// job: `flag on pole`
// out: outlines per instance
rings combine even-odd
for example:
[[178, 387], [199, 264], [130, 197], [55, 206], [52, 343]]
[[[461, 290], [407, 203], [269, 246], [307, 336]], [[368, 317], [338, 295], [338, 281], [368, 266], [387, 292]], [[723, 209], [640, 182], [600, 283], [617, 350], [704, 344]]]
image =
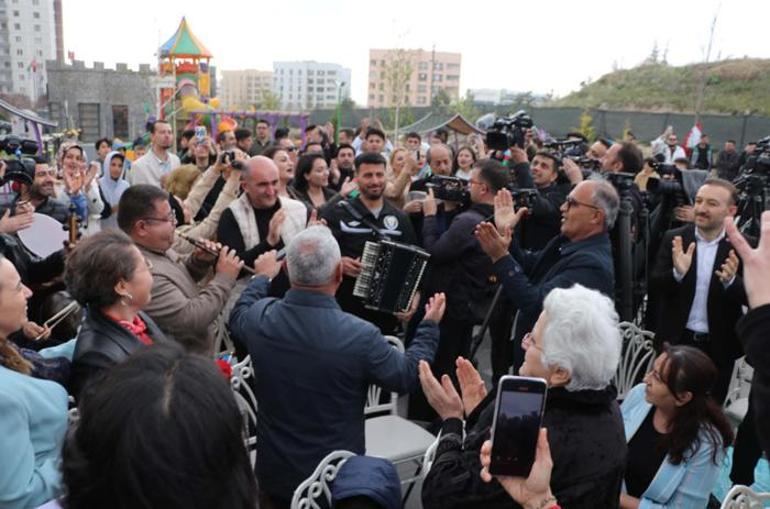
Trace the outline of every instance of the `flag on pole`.
[[684, 146], [689, 149], [693, 149], [700, 142], [703, 131], [702, 125], [699, 120], [690, 130], [687, 134], [685, 139]]

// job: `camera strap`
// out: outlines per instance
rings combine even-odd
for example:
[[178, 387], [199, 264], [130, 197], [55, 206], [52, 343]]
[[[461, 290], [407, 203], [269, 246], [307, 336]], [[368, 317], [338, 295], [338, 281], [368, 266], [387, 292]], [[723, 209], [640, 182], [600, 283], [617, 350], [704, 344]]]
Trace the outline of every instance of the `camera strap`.
[[337, 203], [342, 208], [357, 221], [372, 229], [372, 230], [380, 240], [388, 240], [389, 238], [380, 228], [371, 221], [363, 216], [348, 200], [343, 200]]

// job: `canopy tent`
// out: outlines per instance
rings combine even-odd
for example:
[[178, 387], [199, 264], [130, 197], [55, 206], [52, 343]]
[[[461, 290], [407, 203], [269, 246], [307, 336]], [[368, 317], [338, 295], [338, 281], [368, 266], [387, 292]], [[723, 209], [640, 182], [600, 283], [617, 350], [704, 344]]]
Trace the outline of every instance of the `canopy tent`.
[[212, 58], [212, 54], [191, 31], [185, 17], [183, 17], [175, 34], [165, 43], [160, 48], [160, 58], [190, 58], [199, 59], [204, 58], [208, 59]]
[[485, 131], [477, 127], [458, 113], [439, 113], [431, 112], [412, 124], [400, 128], [399, 133], [417, 132], [423, 134], [432, 132], [442, 128], [447, 128], [457, 133], [464, 135], [468, 135], [473, 133], [484, 134]]

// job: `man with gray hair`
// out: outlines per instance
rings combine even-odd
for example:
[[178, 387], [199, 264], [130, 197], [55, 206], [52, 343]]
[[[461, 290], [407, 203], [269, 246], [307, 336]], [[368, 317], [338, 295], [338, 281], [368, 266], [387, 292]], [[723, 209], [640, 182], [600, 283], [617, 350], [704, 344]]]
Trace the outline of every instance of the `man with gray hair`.
[[[554, 288], [547, 296], [534, 327], [525, 337], [523, 344], [526, 355], [519, 374], [544, 379], [548, 385], [543, 424], [547, 429], [554, 466], [550, 483], [554, 496], [563, 507], [617, 507], [626, 463], [627, 448], [622, 418], [616, 398], [617, 392], [611, 381], [619, 362], [621, 350], [618, 316], [610, 299], [598, 292], [575, 284], [572, 288]], [[424, 362], [420, 364], [420, 380], [428, 400], [442, 417], [442, 432], [432, 467], [423, 484], [423, 508], [428, 509], [450, 509], [466, 507], [503, 508], [515, 507], [499, 483], [486, 483], [477, 475], [481, 468], [479, 453], [483, 442], [489, 439], [494, 416], [495, 391], [487, 391], [479, 374], [468, 360], [460, 358], [456, 364], [462, 399], [451, 384], [441, 385]], [[517, 439], [503, 435], [494, 439]], [[465, 416], [465, 434], [462, 420]]]
[[339, 245], [328, 228], [319, 225], [310, 227], [296, 235], [287, 247], [286, 266], [291, 286], [284, 299], [267, 298], [269, 279], [277, 274], [281, 267], [274, 250], [261, 255], [255, 263], [256, 276], [238, 300], [230, 317], [230, 328], [235, 340], [247, 346], [254, 368], [258, 408], [256, 473], [265, 506], [288, 507], [293, 491], [300, 482], [311, 474], [320, 460], [333, 450], [348, 450], [358, 454], [365, 454], [364, 409], [368, 385], [375, 384], [385, 390], [403, 394], [411, 392], [418, 387], [418, 361], [432, 362], [439, 338], [438, 323], [444, 314], [445, 298], [443, 294], [435, 294], [426, 305], [425, 315], [407, 351], [403, 354], [389, 345], [376, 326], [341, 310], [334, 297], [343, 277], [343, 268]]
[[599, 291], [610, 297], [614, 294], [614, 275], [611, 246], [608, 232], [612, 227], [617, 216], [620, 198], [613, 186], [604, 180], [588, 180], [580, 183], [572, 190], [561, 207], [562, 220], [561, 234], [550, 241], [540, 252], [523, 251], [512, 238], [511, 232], [528, 211], [525, 207], [514, 212], [511, 194], [506, 190], [501, 190], [495, 198], [495, 227], [490, 223], [481, 223], [476, 230], [476, 235], [483, 249], [492, 260], [495, 272], [506, 296], [514, 306], [516, 312], [511, 349], [514, 367], [518, 368], [523, 360], [523, 352], [519, 347], [525, 333], [531, 330], [541, 311], [544, 298], [553, 288], [567, 288], [577, 283]]

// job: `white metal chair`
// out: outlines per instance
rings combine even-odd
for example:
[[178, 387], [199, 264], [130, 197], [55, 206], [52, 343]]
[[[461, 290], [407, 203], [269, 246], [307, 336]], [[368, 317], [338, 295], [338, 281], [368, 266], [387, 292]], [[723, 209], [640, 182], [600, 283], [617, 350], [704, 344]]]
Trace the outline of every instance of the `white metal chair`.
[[721, 509], [761, 509], [770, 506], [770, 493], [757, 493], [747, 486], [741, 485], [734, 485], [727, 494], [721, 506]]
[[642, 375], [651, 369], [655, 356], [653, 341], [654, 332], [643, 330], [629, 322], [621, 322], [619, 326], [622, 343], [621, 355], [617, 370], [613, 380], [618, 392], [617, 399], [622, 400], [638, 381]]
[[[296, 488], [293, 495], [291, 503], [291, 509], [321, 509], [321, 507], [331, 507], [331, 493], [330, 486], [336, 477], [337, 473], [341, 467], [350, 457], [355, 456], [353, 452], [342, 450], [332, 452], [323, 458], [313, 473]], [[321, 496], [325, 497], [327, 504], [321, 505], [317, 501]]]
[[753, 375], [753, 368], [746, 361], [744, 356], [736, 361], [725, 401], [723, 407], [725, 413], [736, 428], [743, 421], [748, 409], [748, 401]]
[[[437, 438], [420, 426], [402, 417], [397, 415], [398, 399], [398, 393], [391, 393], [389, 400], [381, 403], [382, 388], [370, 385], [364, 413], [367, 417], [365, 421], [366, 455], [384, 458], [396, 464], [413, 462], [417, 465], [421, 464], [425, 453]], [[389, 343], [401, 352], [405, 351], [403, 345], [399, 339], [393, 336], [385, 336]], [[412, 478], [401, 481], [404, 484], [414, 482], [417, 478], [416, 474]], [[386, 415], [372, 415], [386, 412]]]
[[248, 354], [243, 360], [232, 366], [232, 373], [230, 381], [232, 391], [237, 404], [242, 416], [243, 424], [244, 442], [253, 468], [255, 467], [257, 450], [256, 444], [257, 442], [256, 432], [257, 420], [257, 402], [256, 397], [251, 387], [248, 382], [248, 378], [253, 378], [254, 372], [250, 357]]

